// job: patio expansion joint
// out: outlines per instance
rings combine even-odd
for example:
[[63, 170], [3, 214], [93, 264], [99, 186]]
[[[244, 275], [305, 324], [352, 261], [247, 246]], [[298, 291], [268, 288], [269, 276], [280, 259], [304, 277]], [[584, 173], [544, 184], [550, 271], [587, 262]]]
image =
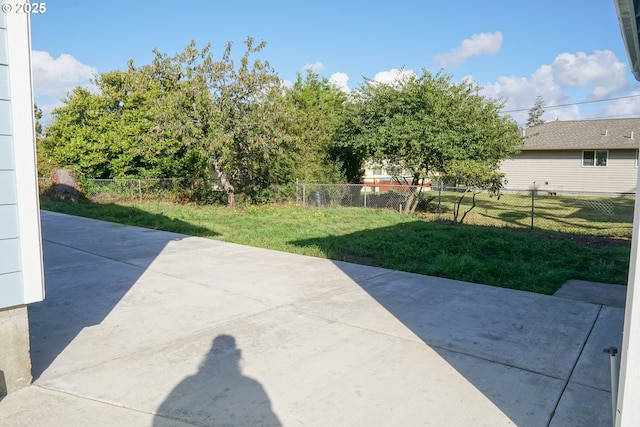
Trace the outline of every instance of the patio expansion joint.
[[[564, 381], [563, 394], [570, 379], [576, 364], [580, 356], [576, 360], [576, 362], [572, 368], [570, 375], [566, 378], [559, 376], [526, 368], [490, 358], [451, 348], [445, 346], [432, 344], [417, 336], [413, 339], [398, 335], [389, 333], [347, 322], [326, 317], [315, 313], [309, 312], [298, 307], [290, 307], [290, 308], [303, 314], [323, 320], [333, 324], [339, 324], [351, 327], [360, 330], [365, 331], [398, 339], [417, 344], [423, 344], [436, 351], [440, 350], [460, 355], [490, 363], [495, 364], [540, 376], [557, 380]], [[580, 352], [581, 355], [584, 348], [584, 344]]]
[[64, 247], [82, 252], [102, 258], [103, 258], [107, 261], [100, 262], [88, 263], [83, 263], [83, 266], [89, 266], [93, 265], [102, 264], [106, 262], [111, 261], [117, 262], [125, 264], [145, 270], [147, 269], [140, 266], [124, 260], [107, 256], [106, 255], [91, 251], [72, 245], [61, 243], [54, 240], [46, 239], [43, 238], [43, 241], [59, 245]]
[[[155, 269], [150, 265], [145, 267], [135, 263], [135, 258], [129, 261], [111, 257], [98, 253], [84, 249], [50, 240], [44, 239], [48, 242], [96, 256], [104, 259], [106, 261], [85, 264], [81, 267], [102, 264], [109, 262], [114, 262], [123, 264], [145, 271], [152, 271], [157, 274], [191, 283], [199, 286], [210, 287], [210, 284], [205, 283], [177, 275], [175, 275]], [[231, 295], [238, 296], [256, 301], [260, 301], [260, 300], [228, 289], [216, 288]], [[75, 266], [65, 268], [78, 268]]]
[[[390, 337], [410, 342], [426, 344], [431, 347], [433, 347], [416, 335], [414, 340], [406, 337], [382, 331], [356, 324], [321, 315], [311, 311], [296, 306], [294, 302], [289, 304], [285, 304], [278, 307], [274, 307], [274, 309], [284, 308], [288, 308], [301, 314], [325, 321], [330, 324], [347, 326], [359, 330]], [[331, 291], [325, 292], [330, 294]]]
[[[103, 255], [99, 254], [83, 249], [73, 246], [65, 244], [53, 240], [42, 238], [43, 242], [46, 242], [82, 252], [102, 258], [104, 258], [104, 261], [86, 262], [82, 262], [82, 267], [89, 266], [98, 265], [106, 263], [111, 261], [115, 261], [122, 262], [122, 261], [116, 259], [112, 259]], [[74, 268], [78, 266], [67, 266], [65, 267], [48, 267], [47, 270], [61, 270], [69, 268]]]
[[600, 304], [598, 310], [594, 317], [593, 321], [588, 333], [585, 338], [581, 348], [575, 360], [571, 370], [567, 378], [561, 393], [557, 400], [553, 410], [549, 419], [548, 427], [550, 426], [554, 418], [559, 405], [561, 400], [569, 385], [573, 376], [574, 372], [588, 342], [591, 335], [593, 331], [604, 306]]
[[[187, 339], [196, 337], [208, 331], [213, 331], [222, 328], [227, 324], [231, 324], [240, 320], [250, 319], [281, 308], [283, 306], [278, 306], [245, 315], [240, 315], [227, 318], [223, 321], [210, 324], [186, 334], [155, 344], [142, 347], [135, 350], [116, 355], [107, 359], [97, 361], [90, 365], [85, 365], [77, 369], [72, 369], [61, 374], [54, 375], [50, 378], [47, 378], [42, 381], [47, 381], [74, 373], [95, 369], [96, 367], [135, 355], [144, 353], [153, 350], [161, 349]], [[46, 372], [45, 370], [34, 384], [43, 388], [47, 388], [38, 382]]]
[[478, 356], [478, 355], [454, 349], [448, 348], [444, 346], [426, 343], [430, 348], [437, 349], [465, 356], [490, 363], [497, 364], [513, 369], [545, 377], [562, 381], [568, 381], [568, 379], [531, 369], [529, 369], [502, 361], [498, 361], [487, 357]]
[[[81, 395], [68, 392], [54, 388], [52, 388], [38, 384], [31, 384], [29, 387], [39, 388], [48, 392], [64, 395], [83, 400], [109, 406], [115, 408], [122, 409], [133, 412], [137, 413], [144, 414], [155, 417], [158, 416], [154, 413], [132, 408], [127, 406], [119, 405], [109, 402]], [[196, 425], [198, 424], [186, 423], [184, 424], [189, 424]]]

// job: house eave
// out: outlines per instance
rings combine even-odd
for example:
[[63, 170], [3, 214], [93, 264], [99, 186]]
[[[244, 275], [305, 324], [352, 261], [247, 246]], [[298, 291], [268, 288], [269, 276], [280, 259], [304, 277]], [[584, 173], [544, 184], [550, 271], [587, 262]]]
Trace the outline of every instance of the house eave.
[[636, 79], [640, 81], [640, 47], [638, 30], [639, 24], [638, 10], [636, 10], [635, 0], [615, 0], [615, 4], [619, 21], [620, 29], [627, 53], [632, 73]]
[[569, 146], [539, 147], [524, 147], [520, 148], [520, 151], [565, 151], [588, 150], [636, 150], [640, 148], [638, 144], [633, 145], [625, 146], [615, 146], [587, 145], [578, 147], [576, 146]]

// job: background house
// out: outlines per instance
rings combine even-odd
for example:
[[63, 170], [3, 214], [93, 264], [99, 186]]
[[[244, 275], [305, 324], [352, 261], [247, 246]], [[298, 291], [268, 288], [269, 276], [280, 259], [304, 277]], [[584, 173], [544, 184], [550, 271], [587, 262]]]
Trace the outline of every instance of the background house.
[[640, 136], [640, 119], [615, 119], [566, 121], [549, 122], [522, 130], [527, 138], [521, 152], [501, 164], [501, 171], [505, 173], [506, 183], [505, 188], [511, 190], [528, 190], [534, 188], [544, 191], [555, 192], [587, 191], [594, 192], [630, 193], [636, 192], [636, 185]]
[[[413, 178], [411, 173], [404, 169], [398, 177], [398, 167], [390, 164], [386, 161], [380, 162], [374, 162], [370, 161], [365, 163], [364, 168], [364, 173], [362, 177], [362, 183], [368, 191], [379, 192], [394, 190], [398, 187], [410, 185]], [[429, 187], [432, 185], [426, 179], [422, 179], [422, 186]]]

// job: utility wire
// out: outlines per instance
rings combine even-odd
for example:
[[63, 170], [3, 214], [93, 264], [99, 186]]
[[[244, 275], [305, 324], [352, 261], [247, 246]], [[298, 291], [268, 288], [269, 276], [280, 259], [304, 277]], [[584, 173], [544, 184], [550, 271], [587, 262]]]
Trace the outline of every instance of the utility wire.
[[[635, 95], [632, 95], [617, 97], [598, 100], [585, 101], [565, 104], [561, 104], [549, 106], [544, 105], [541, 107], [545, 110], [551, 108], [558, 108], [570, 106], [586, 104], [602, 102], [629, 98], [640, 97], [640, 93]], [[528, 108], [509, 110], [504, 110], [500, 112], [504, 113], [508, 113], [529, 111], [532, 107]]]

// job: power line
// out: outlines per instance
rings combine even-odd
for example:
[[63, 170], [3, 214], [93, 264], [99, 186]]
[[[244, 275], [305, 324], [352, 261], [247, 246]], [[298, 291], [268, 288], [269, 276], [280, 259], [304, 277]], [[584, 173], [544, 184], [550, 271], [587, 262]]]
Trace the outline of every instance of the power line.
[[[550, 106], [543, 105], [543, 109], [556, 108], [593, 103], [603, 102], [624, 99], [638, 97], [640, 97], [640, 94], [632, 95], [611, 98], [596, 100], [586, 101], [571, 103], [554, 105]], [[532, 108], [526, 108], [524, 109], [506, 110], [500, 111], [503, 113], [508, 113], [529, 111]]]
[[[603, 116], [591, 117], [580, 119], [570, 119], [573, 120], [598, 120], [614, 118], [640, 118], [640, 112], [638, 113], [630, 113], [615, 115]], [[522, 128], [527, 126], [523, 123], [517, 123], [518, 126]], [[546, 122], [561, 121], [565, 121], [563, 120], [558, 119], [556, 120], [549, 120]]]
[[628, 114], [610, 115], [608, 116], [590, 117], [583, 120], [595, 120], [599, 119], [616, 118], [624, 117], [629, 118], [637, 118], [640, 114], [640, 113], [626, 113]]

